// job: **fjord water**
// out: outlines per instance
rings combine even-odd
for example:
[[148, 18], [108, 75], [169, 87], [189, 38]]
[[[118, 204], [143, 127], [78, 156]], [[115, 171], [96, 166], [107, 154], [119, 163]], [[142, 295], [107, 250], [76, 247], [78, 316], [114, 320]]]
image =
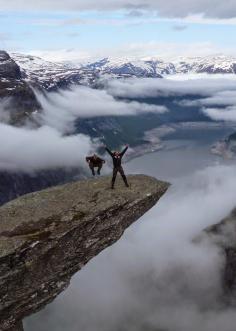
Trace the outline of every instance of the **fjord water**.
[[46, 331], [46, 330], [59, 331], [159, 331], [163, 330], [174, 331], [212, 331], [218, 329], [225, 331], [235, 331], [236, 315], [234, 310], [223, 307], [221, 300], [221, 284], [220, 273], [224, 260], [218, 249], [208, 241], [197, 245], [191, 240], [199, 235], [203, 229], [221, 220], [235, 206], [236, 186], [236, 169], [234, 160], [226, 160], [210, 153], [211, 144], [232, 132], [232, 128], [225, 129], [219, 128], [211, 130], [201, 128], [192, 135], [182, 131], [165, 138], [163, 150], [134, 159], [124, 166], [129, 173], [144, 173], [169, 181], [172, 185], [167, 193], [156, 206], [128, 230], [119, 242], [104, 251], [85, 266], [73, 279], [69, 288], [48, 307], [25, 321], [25, 330]]
[[209, 166], [223, 164], [232, 164], [235, 162], [211, 153], [211, 148], [217, 141], [226, 138], [234, 129], [230, 126], [225, 126], [213, 127], [209, 126], [191, 129], [192, 128], [187, 128], [181, 129], [165, 137], [163, 144], [163, 149], [159, 151], [144, 155], [140, 157], [130, 161], [126, 167], [129, 173], [145, 173], [163, 180], [166, 180], [171, 182], [179, 180], [183, 177]]

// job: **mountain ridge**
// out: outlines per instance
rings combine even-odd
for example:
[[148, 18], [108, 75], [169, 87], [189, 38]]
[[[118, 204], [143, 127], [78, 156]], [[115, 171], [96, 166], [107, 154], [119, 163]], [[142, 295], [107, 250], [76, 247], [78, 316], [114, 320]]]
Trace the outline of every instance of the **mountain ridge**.
[[81, 64], [81, 63], [70, 61], [58, 62], [46, 61], [39, 57], [15, 53], [11, 53], [12, 58], [23, 70], [28, 80], [36, 82], [42, 85], [46, 89], [50, 90], [56, 87], [64, 87], [69, 84], [83, 84], [92, 85], [101, 76], [107, 75], [113, 78], [127, 78], [131, 77], [144, 78], [161, 78], [169, 75], [195, 73], [196, 74], [202, 73], [213, 74], [236, 74], [236, 58], [224, 55], [215, 55], [199, 57], [179, 57], [171, 61], [167, 61], [157, 57], [136, 58], [132, 57], [121, 58], [107, 57]]

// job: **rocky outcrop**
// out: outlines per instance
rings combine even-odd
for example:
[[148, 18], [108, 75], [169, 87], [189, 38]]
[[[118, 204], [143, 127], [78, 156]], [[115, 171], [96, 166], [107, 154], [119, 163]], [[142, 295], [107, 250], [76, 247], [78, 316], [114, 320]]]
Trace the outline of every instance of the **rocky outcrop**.
[[40, 309], [50, 302], [62, 291], [68, 286], [72, 275], [84, 266], [87, 262], [101, 251], [119, 239], [127, 227], [138, 219], [156, 203], [167, 190], [168, 184], [143, 175], [129, 176], [130, 188], [126, 188], [120, 180], [114, 190], [110, 190], [110, 178], [105, 177], [72, 183], [23, 196], [5, 205], [0, 208], [0, 330], [20, 330], [20, 322], [26, 316]]

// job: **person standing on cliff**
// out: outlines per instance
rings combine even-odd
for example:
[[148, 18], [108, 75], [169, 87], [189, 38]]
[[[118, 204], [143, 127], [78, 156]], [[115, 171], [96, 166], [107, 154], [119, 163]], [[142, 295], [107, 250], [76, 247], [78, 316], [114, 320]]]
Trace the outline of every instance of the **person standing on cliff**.
[[128, 145], [126, 145], [125, 149], [121, 152], [116, 151], [112, 152], [106, 145], [105, 148], [108, 153], [109, 153], [112, 158], [113, 162], [113, 173], [111, 185], [111, 189], [114, 189], [114, 186], [117, 174], [119, 172], [127, 188], [129, 185], [122, 166], [122, 158], [127, 150], [128, 149]]
[[88, 162], [89, 167], [91, 170], [93, 176], [95, 176], [95, 168], [97, 168], [97, 174], [100, 175], [100, 172], [104, 163], [105, 163], [105, 160], [101, 159], [97, 154], [95, 154], [91, 156], [87, 156], [86, 159], [87, 164]]

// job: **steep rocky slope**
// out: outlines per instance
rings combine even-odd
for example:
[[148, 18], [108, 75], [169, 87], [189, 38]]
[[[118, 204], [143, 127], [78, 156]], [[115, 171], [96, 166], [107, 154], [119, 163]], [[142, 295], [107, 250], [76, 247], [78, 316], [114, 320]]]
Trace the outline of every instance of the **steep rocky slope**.
[[156, 203], [166, 191], [169, 185], [153, 178], [142, 175], [135, 175], [128, 178], [132, 188], [125, 188], [123, 184], [119, 179], [115, 190], [110, 189], [110, 178], [105, 177], [98, 179], [86, 180], [49, 189], [24, 196], [5, 205], [0, 208], [0, 330], [21, 330], [21, 320], [26, 316], [40, 309], [50, 302], [62, 291], [68, 286], [72, 275], [80, 269], [93, 257], [120, 238], [126, 228], [132, 223], [138, 219]]

